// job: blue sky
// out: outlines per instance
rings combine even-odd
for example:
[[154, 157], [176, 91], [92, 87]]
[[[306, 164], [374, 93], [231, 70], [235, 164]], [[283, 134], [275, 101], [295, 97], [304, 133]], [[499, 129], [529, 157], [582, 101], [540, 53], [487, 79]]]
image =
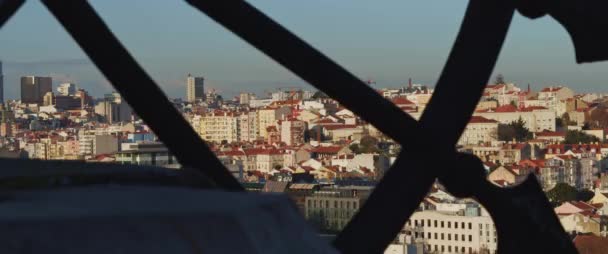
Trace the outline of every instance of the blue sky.
[[[378, 87], [397, 87], [404, 84], [410, 76], [416, 83], [434, 85], [460, 25], [467, 1], [419, 1], [317, 0], [295, 1], [256, 0], [250, 2], [259, 8], [361, 78], [375, 80]], [[216, 89], [229, 96], [242, 91], [262, 92], [280, 86], [307, 86], [307, 84], [184, 2], [161, 0], [92, 0], [91, 2], [113, 31], [147, 71], [171, 97], [183, 97], [185, 93], [185, 76], [189, 73], [206, 77], [207, 87]], [[38, 1], [27, 1], [20, 11], [6, 24], [0, 33], [0, 57], [4, 62], [6, 97], [13, 98], [19, 97], [18, 78], [23, 75], [51, 75], [56, 84], [61, 81], [73, 81], [96, 96], [112, 90], [109, 84], [58, 23]], [[516, 15], [496, 68], [508, 80], [524, 85], [530, 83], [535, 90], [544, 86], [565, 84], [580, 92], [607, 90], [608, 78], [608, 63], [577, 65], [574, 60], [574, 53], [570, 39], [564, 29], [552, 19], [529, 20]]]

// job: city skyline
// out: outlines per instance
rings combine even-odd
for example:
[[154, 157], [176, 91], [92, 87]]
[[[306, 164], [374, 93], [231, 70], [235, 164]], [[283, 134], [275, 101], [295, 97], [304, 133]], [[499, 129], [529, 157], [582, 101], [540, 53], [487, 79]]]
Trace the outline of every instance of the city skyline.
[[[466, 3], [409, 3], [391, 2], [381, 6], [359, 1], [344, 6], [338, 3], [325, 3], [318, 1], [302, 3], [271, 3], [260, 1], [250, 1], [256, 6], [364, 80], [373, 79], [378, 87], [399, 87], [412, 78], [415, 82], [433, 86], [448, 54], [459, 25]], [[190, 73], [207, 77], [206, 86], [230, 95], [245, 91], [260, 92], [282, 86], [300, 86], [305, 88], [307, 84], [207, 18], [185, 4], [172, 4], [160, 1], [133, 1], [125, 4], [114, 1], [97, 1], [91, 3], [140, 63], [170, 97], [183, 97], [186, 85], [185, 76]], [[4, 62], [5, 97], [18, 98], [18, 77], [27, 75], [50, 76], [58, 82], [71, 81], [95, 95], [112, 92], [111, 86], [59, 25], [37, 1], [26, 4], [5, 27], [0, 38], [0, 55]], [[495, 71], [503, 73], [507, 79], [523, 86], [530, 82], [534, 90], [547, 86], [564, 84], [580, 92], [597, 92], [608, 83], [603, 73], [608, 65], [604, 63], [576, 65], [570, 39], [560, 25], [546, 18], [533, 23], [517, 15]], [[306, 12], [313, 9], [318, 17], [312, 20]], [[165, 10], [169, 8], [174, 10], [170, 15]], [[140, 15], [131, 15], [135, 9]], [[157, 37], [160, 32], [166, 36]], [[404, 12], [409, 9], [420, 10]]]

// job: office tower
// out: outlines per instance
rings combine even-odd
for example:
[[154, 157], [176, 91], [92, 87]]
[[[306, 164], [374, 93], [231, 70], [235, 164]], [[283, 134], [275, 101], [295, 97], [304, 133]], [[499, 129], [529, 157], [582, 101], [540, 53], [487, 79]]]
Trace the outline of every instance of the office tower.
[[52, 78], [50, 77], [26, 76], [21, 78], [21, 103], [30, 103], [43, 104], [43, 96], [48, 92], [52, 92]]
[[4, 102], [4, 88], [3, 79], [4, 79], [3, 72], [2, 63], [0, 60], [0, 104], [3, 104]]
[[72, 83], [61, 83], [57, 88], [59, 95], [68, 96], [74, 96], [77, 90], [76, 87], [76, 85]]
[[204, 89], [204, 78], [202, 77], [193, 77], [189, 74], [188, 73], [187, 82], [187, 90], [186, 101], [191, 102], [193, 102], [199, 99], [203, 101], [205, 96]]

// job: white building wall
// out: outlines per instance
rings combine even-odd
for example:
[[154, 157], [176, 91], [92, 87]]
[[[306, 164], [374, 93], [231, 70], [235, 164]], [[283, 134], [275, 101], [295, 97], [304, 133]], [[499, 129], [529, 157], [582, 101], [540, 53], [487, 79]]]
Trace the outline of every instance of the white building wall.
[[466, 253], [478, 253], [482, 249], [487, 249], [491, 253], [495, 253], [497, 249], [497, 236], [494, 224], [490, 216], [462, 216], [446, 214], [435, 211], [422, 211], [414, 213], [406, 225], [406, 227], [413, 227], [417, 225], [422, 229], [421, 234], [424, 239], [427, 250], [435, 251], [436, 250], [440, 253], [462, 253], [463, 248]]

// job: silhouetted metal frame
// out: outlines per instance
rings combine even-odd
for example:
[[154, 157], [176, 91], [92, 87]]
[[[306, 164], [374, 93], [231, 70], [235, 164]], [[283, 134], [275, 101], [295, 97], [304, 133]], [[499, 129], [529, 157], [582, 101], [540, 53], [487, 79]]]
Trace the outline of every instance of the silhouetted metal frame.
[[[499, 238], [499, 252], [512, 253], [529, 253], [548, 252], [573, 253], [575, 249], [562, 228], [535, 179], [531, 178], [516, 188], [500, 189], [486, 182], [479, 158], [455, 152], [454, 146], [465, 127], [478, 101], [495, 64], [515, 9], [532, 19], [549, 13], [570, 32], [576, 49], [578, 63], [608, 59], [607, 34], [601, 33], [608, 25], [597, 7], [607, 7], [603, 1], [590, 1], [580, 4], [569, 1], [537, 1], [471, 0], [460, 31], [438, 83], [434, 94], [419, 123], [379, 95], [353, 75], [244, 1], [234, 0], [215, 1], [189, 0], [189, 3], [314, 86], [328, 94], [403, 146], [402, 153], [359, 212], [335, 241], [335, 247], [345, 253], [381, 253], [390, 242], [416, 208], [437, 177], [457, 197], [473, 197], [483, 204], [490, 212], [496, 224]], [[42, 0], [45, 4], [134, 109], [176, 156], [183, 165], [199, 169], [220, 187], [230, 190], [243, 190], [166, 98], [162, 92], [114, 36], [88, 3], [81, 0]], [[0, 26], [12, 15], [24, 1], [4, 0], [0, 2]], [[146, 91], [146, 97], [140, 97], [142, 89]], [[587, 33], [586, 27], [596, 30]], [[433, 150], [433, 157], [425, 152]]]

